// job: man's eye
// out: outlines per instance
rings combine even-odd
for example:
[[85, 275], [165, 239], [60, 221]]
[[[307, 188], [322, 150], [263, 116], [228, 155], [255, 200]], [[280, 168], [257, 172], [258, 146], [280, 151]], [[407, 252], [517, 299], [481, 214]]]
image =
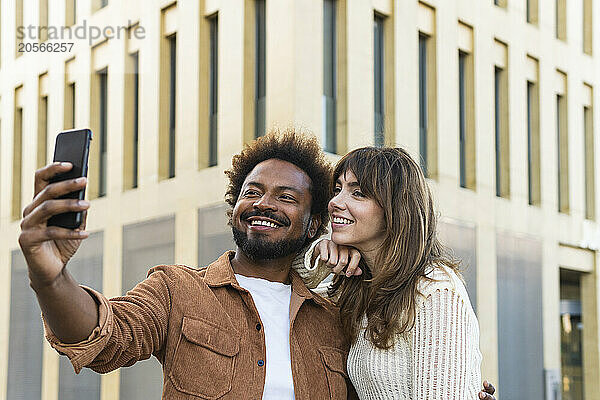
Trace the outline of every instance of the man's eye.
[[288, 195], [285, 194], [280, 196], [283, 200], [294, 201], [295, 201], [295, 198], [289, 195]]
[[258, 194], [259, 193], [254, 190], [248, 190], [243, 194], [246, 196], [254, 196]]

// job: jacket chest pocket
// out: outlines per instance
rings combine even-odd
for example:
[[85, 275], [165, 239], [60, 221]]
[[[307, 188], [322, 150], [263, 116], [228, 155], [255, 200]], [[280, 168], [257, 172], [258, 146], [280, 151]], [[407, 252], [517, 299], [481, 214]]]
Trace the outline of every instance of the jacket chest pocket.
[[346, 370], [346, 364], [347, 354], [341, 350], [333, 347], [321, 346], [319, 350], [327, 378], [327, 382], [329, 389], [330, 399], [334, 400], [343, 399], [347, 399], [347, 385], [346, 381], [348, 377]]
[[240, 336], [233, 328], [227, 330], [203, 320], [183, 317], [182, 330], [169, 373], [169, 377], [175, 388], [179, 391], [206, 399], [216, 399], [221, 397], [231, 390], [236, 359], [239, 352]]

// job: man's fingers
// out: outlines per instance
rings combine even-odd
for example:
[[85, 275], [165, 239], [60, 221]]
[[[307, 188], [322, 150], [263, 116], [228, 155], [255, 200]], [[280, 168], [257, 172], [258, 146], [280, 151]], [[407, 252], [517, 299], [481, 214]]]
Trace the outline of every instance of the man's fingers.
[[34, 196], [38, 194], [42, 189], [50, 183], [51, 178], [58, 174], [63, 173], [68, 171], [72, 168], [72, 164], [67, 162], [55, 162], [39, 169], [35, 172], [34, 187]]
[[46, 185], [40, 192], [36, 194], [33, 200], [23, 211], [23, 217], [27, 216], [34, 209], [47, 200], [54, 199], [72, 192], [78, 191], [85, 188], [88, 180], [83, 176], [82, 178], [72, 179], [65, 181], [58, 182]]
[[43, 229], [33, 229], [22, 232], [19, 238], [19, 241], [22, 246], [29, 247], [33, 245], [40, 244], [46, 241], [67, 239], [68, 240], [84, 239], [89, 236], [89, 232], [85, 231], [69, 229], [55, 226], [51, 226]]
[[21, 221], [21, 230], [26, 230], [39, 225], [43, 225], [51, 216], [67, 212], [74, 212], [83, 211], [89, 208], [90, 203], [86, 201], [61, 199], [59, 200], [47, 200], [32, 211]]

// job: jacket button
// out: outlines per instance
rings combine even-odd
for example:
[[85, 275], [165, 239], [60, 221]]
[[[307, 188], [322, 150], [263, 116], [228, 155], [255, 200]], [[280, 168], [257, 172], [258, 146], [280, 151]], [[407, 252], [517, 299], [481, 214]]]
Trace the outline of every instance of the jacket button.
[[264, 361], [262, 360], [258, 360], [257, 365], [261, 367], [264, 365]]
[[261, 324], [260, 323], [256, 325], [257, 332], [258, 331], [262, 330], [261, 329]]

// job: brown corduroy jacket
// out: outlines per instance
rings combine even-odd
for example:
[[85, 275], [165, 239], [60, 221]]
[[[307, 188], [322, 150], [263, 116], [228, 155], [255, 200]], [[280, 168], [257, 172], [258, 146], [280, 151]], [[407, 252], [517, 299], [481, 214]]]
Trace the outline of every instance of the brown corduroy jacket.
[[[77, 374], [84, 366], [100, 373], [105, 373], [154, 355], [162, 364], [164, 378], [162, 398], [171, 400], [210, 399], [261, 399], [265, 380], [266, 360], [265, 338], [259, 315], [249, 293], [237, 283], [230, 261], [233, 252], [228, 252], [206, 268], [198, 269], [182, 266], [156, 266], [149, 271], [148, 277], [124, 296], [108, 299], [94, 290], [86, 288], [99, 304], [99, 325], [85, 341], [73, 344], [66, 344], [59, 341], [45, 323], [46, 338], [57, 351], [68, 356]], [[308, 290], [296, 272], [292, 270], [290, 274], [292, 293], [290, 308], [290, 345], [293, 380], [296, 399], [338, 399], [357, 398], [346, 372], [348, 345], [343, 338], [338, 311], [331, 303]]]

